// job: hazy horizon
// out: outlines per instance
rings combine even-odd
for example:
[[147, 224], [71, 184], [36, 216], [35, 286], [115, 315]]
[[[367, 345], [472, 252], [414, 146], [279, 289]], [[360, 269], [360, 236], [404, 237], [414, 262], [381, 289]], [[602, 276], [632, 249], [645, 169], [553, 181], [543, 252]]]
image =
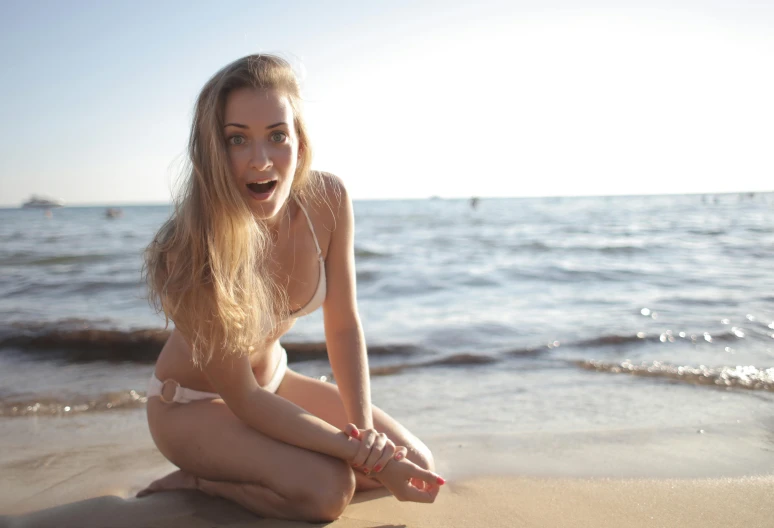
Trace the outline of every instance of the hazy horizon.
[[[611, 198], [647, 198], [691, 196], [702, 197], [723, 197], [734, 196], [745, 197], [751, 194], [755, 196], [762, 195], [774, 195], [774, 190], [762, 191], [742, 191], [720, 192], [715, 193], [709, 192], [663, 193], [639, 194], [556, 195], [512, 196], [486, 196], [446, 197], [438, 196], [381, 198], [377, 197], [353, 198], [353, 202], [386, 201], [428, 201], [432, 200], [453, 201], [468, 201], [474, 198], [481, 200], [556, 199]], [[162, 206], [172, 206], [172, 200], [164, 202], [86, 202], [64, 203], [62, 207], [71, 208], [133, 207]], [[0, 205], [0, 209], [22, 209], [21, 204]], [[50, 198], [42, 196], [38, 195], [39, 198]]]

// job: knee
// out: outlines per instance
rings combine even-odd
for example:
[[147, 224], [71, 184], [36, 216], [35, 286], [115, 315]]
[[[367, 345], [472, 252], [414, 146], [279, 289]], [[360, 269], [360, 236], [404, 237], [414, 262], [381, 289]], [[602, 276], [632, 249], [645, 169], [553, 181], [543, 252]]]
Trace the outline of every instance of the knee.
[[423, 444], [419, 443], [419, 445], [412, 446], [408, 448], [407, 458], [418, 466], [430, 471], [435, 471], [435, 464], [433, 456], [429, 449]]
[[309, 480], [310, 487], [304, 491], [298, 501], [304, 520], [315, 522], [331, 522], [339, 518], [352, 499], [356, 487], [355, 474], [344, 461], [336, 461], [332, 470], [326, 472], [318, 478], [313, 478]]

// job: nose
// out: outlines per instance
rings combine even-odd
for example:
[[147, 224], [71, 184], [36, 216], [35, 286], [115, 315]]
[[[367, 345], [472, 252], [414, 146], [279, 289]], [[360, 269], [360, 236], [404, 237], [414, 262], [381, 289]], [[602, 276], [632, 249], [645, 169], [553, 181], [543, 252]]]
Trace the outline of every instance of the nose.
[[250, 166], [255, 170], [262, 171], [266, 170], [272, 166], [271, 159], [266, 145], [261, 142], [255, 142], [254, 146], [251, 150]]

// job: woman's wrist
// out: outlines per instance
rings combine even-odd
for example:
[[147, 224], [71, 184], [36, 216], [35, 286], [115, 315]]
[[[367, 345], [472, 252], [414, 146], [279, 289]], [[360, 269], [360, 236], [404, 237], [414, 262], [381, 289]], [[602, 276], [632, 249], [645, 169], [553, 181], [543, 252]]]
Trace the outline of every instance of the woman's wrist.
[[360, 440], [348, 436], [345, 436], [347, 443], [345, 447], [345, 455], [344, 460], [349, 464], [351, 464], [353, 460], [357, 455], [359, 451], [360, 447]]

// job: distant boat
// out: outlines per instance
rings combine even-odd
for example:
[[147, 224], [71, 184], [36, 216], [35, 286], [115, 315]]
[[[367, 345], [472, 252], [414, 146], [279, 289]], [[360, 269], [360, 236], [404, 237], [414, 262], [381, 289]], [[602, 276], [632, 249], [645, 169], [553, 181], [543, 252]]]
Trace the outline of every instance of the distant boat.
[[107, 208], [105, 212], [106, 217], [109, 218], [118, 218], [122, 216], [123, 215], [123, 211], [119, 208]]
[[65, 204], [60, 200], [49, 199], [33, 195], [30, 200], [29, 200], [22, 205], [23, 208], [28, 208], [49, 209], [54, 208], [61, 207]]

